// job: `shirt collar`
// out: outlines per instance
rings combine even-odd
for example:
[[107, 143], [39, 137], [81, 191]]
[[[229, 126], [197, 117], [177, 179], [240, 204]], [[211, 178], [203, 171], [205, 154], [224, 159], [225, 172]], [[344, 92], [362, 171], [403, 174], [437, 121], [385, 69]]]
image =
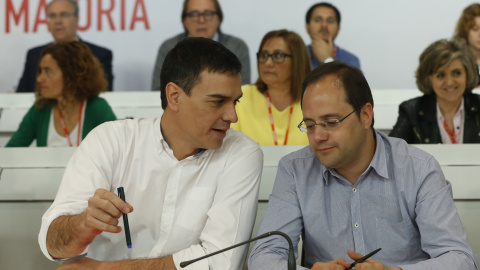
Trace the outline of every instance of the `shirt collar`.
[[379, 131], [375, 130], [376, 142], [376, 148], [374, 156], [367, 170], [367, 172], [370, 167], [372, 168], [376, 171], [378, 175], [388, 179], [389, 178], [387, 158], [387, 151], [384, 138], [382, 138], [382, 136]]
[[[165, 140], [161, 131], [161, 119], [163, 118], [157, 118], [154, 122], [155, 127], [154, 130], [157, 140], [157, 146], [158, 154], [160, 154], [164, 151], [168, 153], [174, 158], [173, 151]], [[186, 158], [186, 160], [191, 159], [208, 156], [209, 151], [206, 149], [201, 149], [199, 152], [193, 155]]]

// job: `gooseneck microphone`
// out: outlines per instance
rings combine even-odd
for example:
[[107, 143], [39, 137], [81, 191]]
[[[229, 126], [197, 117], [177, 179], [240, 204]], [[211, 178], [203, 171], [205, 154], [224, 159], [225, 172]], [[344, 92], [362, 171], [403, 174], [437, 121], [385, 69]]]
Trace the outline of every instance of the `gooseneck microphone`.
[[283, 237], [287, 240], [289, 245], [288, 264], [288, 270], [295, 270], [296, 268], [296, 263], [294, 255], [293, 245], [291, 240], [289, 236], [282, 232], [278, 231], [271, 231], [251, 239], [234, 245], [229, 247], [198, 258], [189, 261], [185, 261], [180, 263], [180, 267], [183, 268], [193, 263], [198, 261], [218, 254], [226, 251], [243, 245], [257, 240], [269, 237], [273, 235], [279, 235]]

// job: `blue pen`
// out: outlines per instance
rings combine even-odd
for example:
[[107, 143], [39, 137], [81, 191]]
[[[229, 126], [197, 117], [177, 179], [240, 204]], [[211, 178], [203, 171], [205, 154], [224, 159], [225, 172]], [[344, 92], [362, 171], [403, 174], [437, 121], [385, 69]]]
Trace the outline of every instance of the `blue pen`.
[[[127, 214], [123, 213], [122, 213], [124, 225], [124, 229], [125, 233], [127, 247], [130, 248], [128, 249], [132, 248], [132, 244], [130, 235], [129, 224]], [[118, 189], [117, 187], [118, 195], [124, 202], [125, 200], [124, 187], [118, 187]]]

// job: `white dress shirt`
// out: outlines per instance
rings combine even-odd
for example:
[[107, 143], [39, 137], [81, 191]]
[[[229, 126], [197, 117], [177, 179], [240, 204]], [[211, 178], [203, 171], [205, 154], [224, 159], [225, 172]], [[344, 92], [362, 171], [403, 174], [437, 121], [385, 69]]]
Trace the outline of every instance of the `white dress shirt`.
[[[103, 261], [111, 261], [140, 258], [156, 258], [171, 255], [178, 270], [180, 262], [193, 259], [216, 251], [250, 238], [256, 213], [259, 184], [263, 163], [263, 154], [257, 144], [245, 135], [233, 130], [228, 131], [221, 148], [214, 150], [206, 150], [180, 161], [175, 158], [172, 151], [164, 140], [160, 130], [160, 119], [139, 119], [108, 122], [96, 128], [86, 137], [69, 162], [54, 202], [44, 215], [39, 236], [40, 247], [47, 258], [52, 259], [46, 248], [46, 238], [49, 225], [56, 218], [62, 215], [76, 215], [85, 211], [88, 200], [99, 187], [115, 193], [119, 185], [124, 187], [126, 200], [134, 207], [134, 211], [128, 215], [133, 249], [127, 249], [124, 232], [116, 234], [105, 232], [97, 236], [85, 251], [88, 257]], [[246, 245], [195, 263], [184, 269], [242, 269], [247, 249]], [[119, 224], [124, 227], [121, 219]]]

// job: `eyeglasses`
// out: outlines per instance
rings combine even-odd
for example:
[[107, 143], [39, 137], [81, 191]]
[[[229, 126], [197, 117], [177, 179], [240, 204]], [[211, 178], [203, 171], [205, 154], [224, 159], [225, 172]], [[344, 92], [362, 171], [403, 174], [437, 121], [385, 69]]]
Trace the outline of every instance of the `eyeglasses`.
[[269, 57], [271, 57], [273, 62], [273, 63], [278, 64], [282, 63], [285, 61], [285, 57], [293, 57], [293, 55], [284, 53], [282, 52], [276, 52], [272, 54], [269, 54], [265, 52], [258, 52], [257, 55], [258, 62], [263, 64], [267, 62]]
[[198, 21], [201, 16], [203, 16], [206, 21], [208, 21], [212, 20], [214, 16], [218, 14], [216, 11], [207, 10], [203, 12], [196, 11], [190, 12], [185, 14], [186, 16], [194, 21]]
[[58, 17], [61, 17], [59, 18], [64, 19], [74, 15], [74, 13], [64, 12], [62, 12], [58, 14], [56, 13], [52, 13], [48, 14], [47, 19], [47, 20], [51, 21], [49, 20], [54, 20]]
[[315, 128], [316, 125], [320, 125], [325, 130], [333, 130], [341, 126], [341, 122], [343, 121], [349, 116], [355, 112], [355, 110], [340, 120], [336, 119], [331, 119], [318, 123], [316, 123], [312, 121], [306, 121], [308, 122], [302, 121], [298, 126], [298, 127], [301, 132], [312, 133], [314, 132]]

